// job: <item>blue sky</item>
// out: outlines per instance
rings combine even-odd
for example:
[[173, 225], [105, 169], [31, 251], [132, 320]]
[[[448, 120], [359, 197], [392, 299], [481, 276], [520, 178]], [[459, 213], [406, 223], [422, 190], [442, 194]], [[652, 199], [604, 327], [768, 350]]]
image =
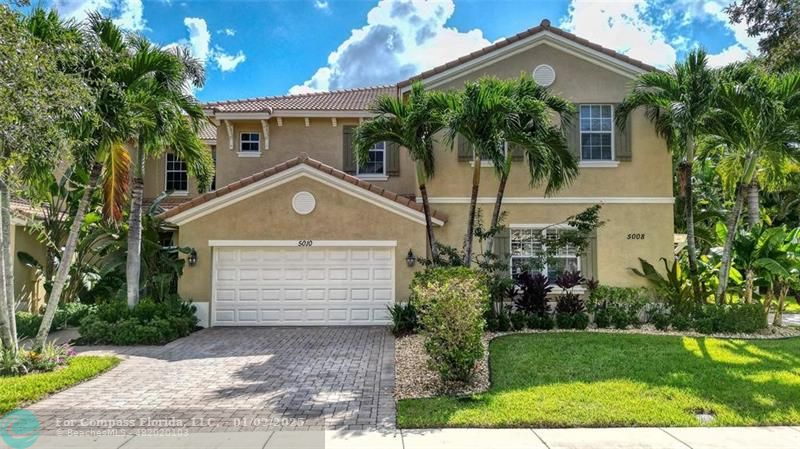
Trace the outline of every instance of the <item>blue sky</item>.
[[743, 25], [730, 24], [723, 10], [730, 0], [637, 0], [615, 1], [576, 0], [169, 0], [45, 0], [65, 16], [82, 19], [88, 11], [98, 10], [114, 18], [122, 28], [139, 32], [160, 45], [183, 44], [206, 63], [207, 84], [195, 94], [203, 101], [298, 93], [392, 83], [480, 48], [536, 25], [545, 17], [554, 25], [633, 57], [660, 67], [667, 67], [693, 47], [700, 45], [708, 49], [713, 65], [720, 65], [741, 59], [757, 51], [757, 39], [747, 36]]

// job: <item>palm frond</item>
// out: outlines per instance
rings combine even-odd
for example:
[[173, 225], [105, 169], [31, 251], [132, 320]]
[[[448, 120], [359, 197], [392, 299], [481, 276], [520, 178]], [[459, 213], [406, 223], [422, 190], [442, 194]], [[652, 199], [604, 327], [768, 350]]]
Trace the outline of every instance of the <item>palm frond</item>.
[[104, 197], [103, 208], [104, 216], [112, 222], [119, 222], [123, 216], [123, 211], [128, 198], [131, 168], [131, 159], [128, 151], [122, 142], [116, 142], [109, 146], [104, 163], [103, 186], [103, 193]]

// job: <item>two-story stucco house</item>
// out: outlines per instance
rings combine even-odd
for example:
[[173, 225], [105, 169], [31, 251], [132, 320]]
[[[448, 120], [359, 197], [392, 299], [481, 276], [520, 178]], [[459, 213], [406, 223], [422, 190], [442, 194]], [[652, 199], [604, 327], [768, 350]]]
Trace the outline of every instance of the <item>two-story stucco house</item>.
[[[608, 285], [635, 285], [641, 283], [630, 271], [640, 257], [651, 260], [672, 255], [673, 205], [670, 156], [643, 113], [634, 114], [625, 130], [614, 127], [614, 107], [624, 98], [634, 77], [654, 68], [553, 27], [545, 20], [541, 25], [395, 85], [321, 93], [228, 101], [206, 104], [207, 115], [216, 128], [203, 131], [217, 162], [216, 190], [199, 196], [181, 161], [171, 155], [149, 162], [146, 196], [152, 198], [165, 189], [177, 192], [165, 203], [170, 207], [162, 216], [175, 230], [176, 242], [197, 252], [178, 284], [181, 296], [196, 302], [205, 325], [351, 325], [385, 323], [388, 305], [406, 299], [413, 272], [421, 268], [409, 256], [426, 257], [424, 224], [413, 164], [403, 148], [376, 144], [365, 167], [357, 167], [352, 156], [353, 127], [370, 118], [369, 106], [381, 95], [403, 96], [418, 79], [429, 89], [456, 89], [480, 76], [517, 77], [521, 72], [532, 73], [536, 81], [577, 104], [580, 124], [568, 138], [580, 164], [580, 175], [572, 185], [547, 198], [540, 189], [531, 189], [524, 169], [512, 170], [504, 201], [508, 227], [503, 248], [512, 268], [529, 259], [546, 240], [541, 230], [595, 204], [602, 204], [601, 216], [607, 223], [599, 229], [588, 253], [581, 256], [566, 251], [555, 271], [569, 266]], [[436, 149], [436, 176], [428, 183], [438, 241], [460, 248], [465, 229], [471, 182], [471, 154], [439, 144]], [[478, 200], [487, 215], [491, 210], [498, 185], [492, 167], [485, 167]]]

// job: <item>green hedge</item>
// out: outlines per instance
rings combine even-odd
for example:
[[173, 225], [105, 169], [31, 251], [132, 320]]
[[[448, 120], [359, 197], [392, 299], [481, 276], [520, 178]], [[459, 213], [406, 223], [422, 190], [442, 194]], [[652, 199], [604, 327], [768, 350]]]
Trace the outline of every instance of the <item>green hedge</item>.
[[189, 303], [176, 299], [158, 303], [151, 300], [144, 299], [131, 310], [124, 301], [114, 301], [99, 305], [95, 313], [89, 315], [81, 321], [79, 344], [146, 345], [164, 344], [181, 337], [188, 335], [196, 328], [197, 320], [195, 313], [195, 307]]

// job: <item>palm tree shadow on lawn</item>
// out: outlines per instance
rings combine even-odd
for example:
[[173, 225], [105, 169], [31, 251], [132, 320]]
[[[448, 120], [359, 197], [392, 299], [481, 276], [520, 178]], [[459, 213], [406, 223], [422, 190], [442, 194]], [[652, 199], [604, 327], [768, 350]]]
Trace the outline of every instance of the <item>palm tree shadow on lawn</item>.
[[[537, 426], [550, 427], [609, 426], [783, 425], [800, 423], [800, 339], [751, 341], [685, 337], [607, 334], [517, 334], [496, 339], [490, 345], [490, 366], [492, 386], [486, 394], [460, 398], [441, 398], [401, 401], [397, 408], [401, 427], [462, 426], [499, 427]], [[713, 420], [704, 423], [698, 418], [697, 413], [712, 414]]]

